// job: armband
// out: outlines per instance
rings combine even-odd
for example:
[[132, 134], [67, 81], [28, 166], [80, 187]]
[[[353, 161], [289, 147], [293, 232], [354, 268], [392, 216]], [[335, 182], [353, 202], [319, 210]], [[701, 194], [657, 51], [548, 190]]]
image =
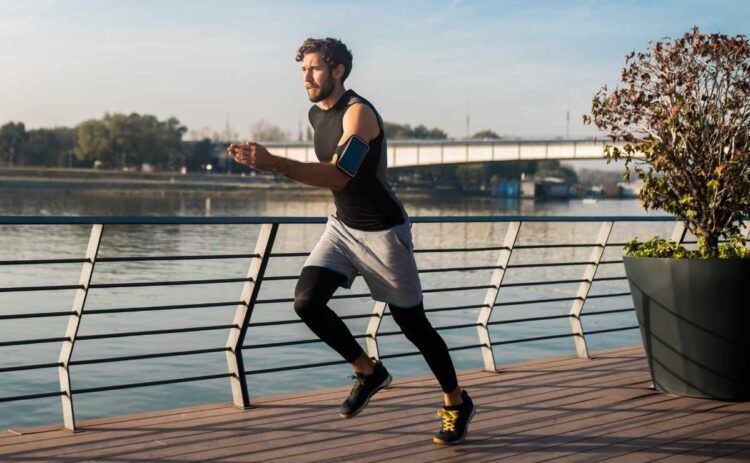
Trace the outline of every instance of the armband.
[[346, 143], [347, 144], [337, 147], [336, 152], [339, 155], [336, 162], [338, 168], [351, 177], [355, 176], [359, 168], [364, 160], [365, 156], [369, 150], [369, 144], [359, 137], [353, 134]]

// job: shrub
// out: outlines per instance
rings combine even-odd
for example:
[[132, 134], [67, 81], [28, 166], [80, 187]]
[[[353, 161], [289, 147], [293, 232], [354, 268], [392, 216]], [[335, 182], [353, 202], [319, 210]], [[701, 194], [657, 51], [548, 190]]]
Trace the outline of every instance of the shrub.
[[[590, 116], [584, 116], [584, 123], [593, 123], [614, 141], [623, 143], [608, 146], [605, 153], [608, 161], [624, 159], [626, 167], [625, 178], [634, 171], [643, 182], [639, 198], [646, 209], [661, 209], [685, 221], [687, 227], [699, 240], [699, 256], [716, 257], [720, 256], [719, 239], [723, 236], [737, 242], [743, 217], [750, 214], [750, 42], [742, 35], [731, 37], [719, 34], [704, 34], [695, 28], [680, 38], [651, 43], [648, 51], [628, 54], [618, 87], [610, 92], [605, 86], [594, 95]], [[643, 249], [655, 249], [648, 240]]]

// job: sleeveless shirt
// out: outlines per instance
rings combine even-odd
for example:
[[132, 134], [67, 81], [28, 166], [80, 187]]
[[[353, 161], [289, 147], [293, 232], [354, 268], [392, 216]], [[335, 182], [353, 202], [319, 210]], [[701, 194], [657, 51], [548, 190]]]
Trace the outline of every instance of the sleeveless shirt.
[[345, 225], [358, 230], [371, 231], [384, 230], [404, 223], [406, 216], [403, 206], [391, 189], [387, 179], [387, 147], [382, 119], [372, 104], [351, 90], [347, 90], [335, 105], [326, 111], [316, 105], [311, 108], [308, 115], [310, 122], [314, 129], [314, 147], [316, 156], [320, 162], [330, 162], [343, 134], [343, 120], [346, 110], [354, 104], [364, 104], [371, 108], [376, 115], [380, 129], [379, 135], [374, 139], [369, 141], [369, 150], [355, 175], [341, 191], [332, 190], [337, 216]]

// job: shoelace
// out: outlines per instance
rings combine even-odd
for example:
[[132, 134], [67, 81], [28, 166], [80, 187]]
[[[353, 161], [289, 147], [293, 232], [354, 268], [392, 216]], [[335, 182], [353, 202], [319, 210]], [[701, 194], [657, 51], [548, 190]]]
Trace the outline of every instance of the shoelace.
[[354, 384], [352, 390], [352, 392], [356, 392], [364, 386], [364, 377], [356, 374], [354, 375], [349, 376], [349, 380], [350, 379], [354, 380]]
[[443, 423], [442, 427], [443, 431], [450, 432], [455, 431], [455, 425], [457, 420], [459, 416], [459, 411], [454, 410], [439, 409], [437, 415], [443, 419]]

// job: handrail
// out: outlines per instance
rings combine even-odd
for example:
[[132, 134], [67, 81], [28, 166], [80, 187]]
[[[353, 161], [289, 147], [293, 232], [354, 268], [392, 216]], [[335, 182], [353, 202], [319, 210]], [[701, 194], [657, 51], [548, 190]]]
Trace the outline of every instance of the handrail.
[[[230, 216], [220, 217], [186, 216], [167, 217], [159, 216], [0, 216], [0, 225], [92, 225], [96, 224], [111, 225], [181, 225], [259, 225], [271, 223], [282, 225], [287, 224], [325, 224], [328, 219], [324, 217], [282, 217], [278, 216], [260, 217], [244, 217]], [[415, 224], [426, 223], [500, 223], [517, 222], [540, 223], [600, 222], [604, 221], [627, 222], [674, 222], [678, 221], [673, 216], [657, 215], [631, 216], [545, 216], [500, 215], [496, 216], [424, 216], [410, 217], [410, 221]]]
[[[279, 227], [326, 223], [326, 217], [150, 217], [84, 216], [65, 217], [43, 216], [0, 216], [0, 225], [47, 226], [72, 225], [92, 225], [92, 232], [86, 257], [61, 259], [54, 258], [0, 261], [3, 267], [63, 264], [82, 264], [81, 278], [78, 284], [0, 287], [0, 292], [28, 292], [58, 290], [75, 290], [77, 295], [73, 308], [24, 313], [0, 313], [0, 320], [58, 317], [69, 317], [68, 327], [64, 336], [0, 341], [0, 347], [47, 343], [63, 343], [60, 361], [2, 367], [0, 373], [58, 367], [61, 387], [59, 391], [0, 397], [0, 402], [7, 402], [59, 396], [63, 399], [63, 419], [66, 429], [76, 429], [72, 397], [77, 394], [229, 377], [235, 405], [249, 406], [249, 393], [245, 377], [249, 375], [337, 365], [344, 361], [331, 361], [245, 370], [241, 352], [321, 342], [317, 338], [249, 344], [244, 344], [245, 330], [303, 323], [297, 318], [252, 322], [253, 308], [260, 304], [292, 303], [291, 297], [258, 298], [263, 281], [286, 281], [298, 279], [297, 275], [263, 275], [268, 261], [279, 258], [308, 256], [307, 250], [274, 252], [274, 240]], [[566, 338], [574, 338], [579, 356], [586, 357], [585, 338], [590, 335], [636, 329], [632, 326], [584, 330], [580, 320], [587, 316], [601, 316], [632, 312], [632, 307], [582, 311], [587, 300], [629, 296], [630, 292], [588, 293], [592, 284], [601, 281], [622, 281], [624, 276], [596, 276], [596, 268], [603, 265], [622, 264], [622, 259], [602, 259], [605, 249], [622, 246], [623, 243], [608, 242], [609, 231], [615, 223], [675, 223], [678, 229], [683, 224], [668, 216], [430, 216], [410, 218], [414, 224], [498, 223], [509, 224], [504, 243], [488, 246], [432, 248], [416, 248], [415, 254], [443, 254], [477, 252], [491, 252], [497, 255], [496, 265], [446, 266], [422, 268], [419, 273], [428, 274], [491, 272], [492, 278], [479, 284], [451, 284], [423, 289], [424, 293], [461, 293], [478, 290], [486, 291], [485, 303], [428, 307], [425, 312], [471, 311], [478, 314], [476, 321], [435, 326], [439, 330], [478, 329], [478, 343], [448, 347], [451, 351], [477, 349], [481, 351], [486, 369], [495, 370], [493, 346]], [[262, 227], [254, 252], [229, 254], [138, 256], [98, 256], [103, 229], [119, 225], [252, 225]], [[229, 372], [225, 373], [74, 389], [70, 385], [70, 366], [196, 355], [226, 352]], [[198, 260], [223, 260], [250, 259], [250, 268], [246, 275], [207, 279], [180, 279], [176, 277], [169, 281], [149, 281], [102, 283], [90, 283], [96, 264]], [[87, 309], [84, 302], [89, 291], [152, 286], [205, 285], [229, 282], [243, 283], [243, 290], [239, 298], [196, 303]], [[90, 315], [176, 310], [236, 306], [234, 321], [229, 323], [178, 328], [162, 326], [147, 330], [80, 335], [78, 329], [81, 319]], [[226, 345], [206, 348], [82, 359], [71, 358], [75, 342], [136, 336], [156, 336], [173, 333], [201, 332], [211, 330], [225, 330], [230, 334]], [[523, 236], [524, 223], [603, 223], [598, 239], [581, 243], [516, 243], [518, 236]], [[375, 358], [394, 358], [418, 355], [416, 351], [379, 355], [377, 339], [398, 335], [400, 331], [380, 331], [380, 320], [391, 315], [382, 303], [376, 303], [371, 313], [343, 315], [343, 320], [370, 319], [366, 333], [354, 337], [366, 340], [369, 354]], [[533, 323], [557, 319], [570, 319], [573, 332], [508, 339], [491, 340], [491, 328], [523, 323]], [[588, 247], [593, 253], [588, 260], [541, 262], [519, 262], [515, 255], [518, 251]], [[492, 320], [493, 310], [498, 307], [518, 307], [551, 303], [572, 303], [571, 313]], [[586, 266], [580, 278], [551, 278], [504, 282], [504, 275], [517, 269], [552, 268]], [[579, 284], [577, 295], [554, 297], [529, 297], [510, 300], [501, 297], [509, 288], [560, 286]], [[370, 298], [369, 291], [335, 295], [334, 299]]]

